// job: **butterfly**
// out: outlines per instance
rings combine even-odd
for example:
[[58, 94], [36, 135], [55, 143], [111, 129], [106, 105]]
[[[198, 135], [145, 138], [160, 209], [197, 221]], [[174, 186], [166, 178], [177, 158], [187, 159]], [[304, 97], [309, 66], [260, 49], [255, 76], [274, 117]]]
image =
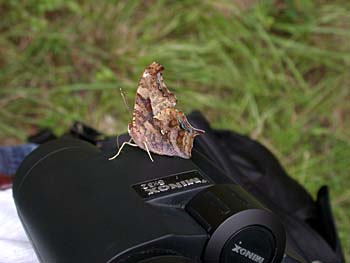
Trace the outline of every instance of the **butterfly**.
[[153, 62], [145, 69], [139, 82], [136, 94], [132, 121], [128, 126], [128, 132], [134, 143], [128, 142], [124, 142], [117, 154], [109, 159], [111, 160], [115, 158], [120, 154], [121, 150], [126, 143], [132, 146], [137, 146], [148, 152], [151, 159], [153, 161], [150, 152], [162, 155], [183, 157], [187, 159], [191, 157], [191, 153], [194, 139], [197, 135], [204, 134], [206, 131], [192, 127], [184, 113], [176, 109], [175, 106], [177, 101], [175, 95], [169, 91], [165, 84], [162, 76], [163, 66], [157, 62]]

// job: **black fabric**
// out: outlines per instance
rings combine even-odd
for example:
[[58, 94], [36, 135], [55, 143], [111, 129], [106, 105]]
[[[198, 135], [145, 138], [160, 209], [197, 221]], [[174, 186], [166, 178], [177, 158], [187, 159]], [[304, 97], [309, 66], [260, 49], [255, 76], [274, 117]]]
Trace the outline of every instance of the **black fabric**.
[[44, 129], [42, 130], [41, 130], [37, 133], [36, 134], [29, 137], [28, 137], [27, 141], [31, 143], [38, 144], [42, 144], [49, 141], [56, 139], [58, 139], [57, 138], [52, 131], [53, 130], [48, 129]]
[[341, 246], [332, 215], [329, 195], [329, 191], [327, 186], [322, 186], [318, 192], [317, 197], [317, 201], [316, 203], [317, 207], [318, 219], [315, 224], [317, 227], [315, 228], [324, 238], [338, 255], [343, 255]]

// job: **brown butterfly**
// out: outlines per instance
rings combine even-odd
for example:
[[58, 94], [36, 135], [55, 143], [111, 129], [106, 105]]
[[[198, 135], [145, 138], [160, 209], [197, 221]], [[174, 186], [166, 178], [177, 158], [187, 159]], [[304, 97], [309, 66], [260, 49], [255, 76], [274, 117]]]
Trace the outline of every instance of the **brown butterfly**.
[[109, 159], [114, 159], [120, 154], [121, 150], [126, 143], [132, 146], [137, 146], [147, 151], [152, 161], [153, 160], [149, 152], [151, 152], [162, 155], [177, 156], [187, 159], [191, 157], [191, 153], [194, 137], [204, 133], [204, 131], [191, 126], [186, 117], [182, 112], [174, 108], [176, 104], [176, 99], [174, 94], [169, 91], [164, 83], [162, 75], [163, 66], [158, 63], [154, 62], [145, 69], [139, 83], [136, 95], [132, 122], [128, 126], [128, 132], [135, 144], [128, 142], [123, 143], [117, 154]]

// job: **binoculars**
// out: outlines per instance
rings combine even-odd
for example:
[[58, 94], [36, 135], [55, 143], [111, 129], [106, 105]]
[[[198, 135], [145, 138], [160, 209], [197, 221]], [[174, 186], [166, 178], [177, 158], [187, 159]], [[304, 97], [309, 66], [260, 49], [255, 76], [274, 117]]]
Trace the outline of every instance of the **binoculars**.
[[41, 145], [24, 160], [14, 179], [13, 194], [20, 219], [40, 261], [47, 262], [168, 263], [255, 263], [304, 262], [286, 249], [286, 234], [283, 225], [277, 216], [237, 184], [194, 146], [191, 159], [154, 155], [154, 162], [150, 161], [146, 153], [141, 149], [127, 146], [116, 160], [109, 161], [107, 154], [94, 145], [81, 140], [65, 138], [52, 141]]

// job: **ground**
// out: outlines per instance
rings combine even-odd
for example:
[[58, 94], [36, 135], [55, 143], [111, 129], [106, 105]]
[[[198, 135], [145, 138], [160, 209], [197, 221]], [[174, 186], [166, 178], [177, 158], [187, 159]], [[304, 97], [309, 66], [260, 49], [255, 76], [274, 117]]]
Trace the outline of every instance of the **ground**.
[[189, 113], [192, 109], [200, 109], [215, 128], [233, 129], [260, 141], [276, 155], [291, 176], [304, 186], [314, 196], [322, 185], [329, 185], [334, 214], [344, 249], [349, 255], [350, 189], [349, 158], [350, 154], [350, 109], [349, 96], [350, 74], [350, 1], [293, 0], [263, 1], [152, 1], [75, 1], [69, 0], [7, 1], [1, 0], [0, 8], [0, 144], [9, 144], [24, 142], [27, 136], [43, 127], [51, 127], [59, 135], [75, 120], [80, 120], [110, 135], [125, 132], [131, 118], [118, 89], [123, 88], [127, 101], [132, 105], [139, 78], [145, 66], [155, 60], [165, 66], [164, 77], [169, 89], [177, 95], [179, 109]]

